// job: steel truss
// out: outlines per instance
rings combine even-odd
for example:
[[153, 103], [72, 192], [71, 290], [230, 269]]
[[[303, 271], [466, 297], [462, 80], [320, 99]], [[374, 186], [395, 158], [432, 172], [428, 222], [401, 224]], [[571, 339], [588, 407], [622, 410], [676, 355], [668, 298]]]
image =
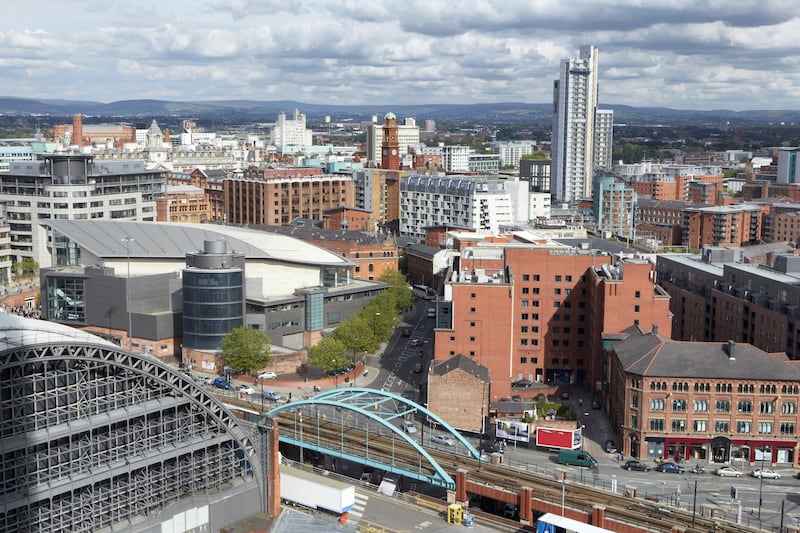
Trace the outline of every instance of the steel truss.
[[109, 531], [149, 519], [177, 500], [194, 495], [215, 493], [240, 484], [256, 482], [264, 494], [262, 469], [257, 446], [232, 414], [185, 375], [147, 355], [132, 354], [108, 345], [55, 343], [17, 347], [0, 355], [0, 531]]

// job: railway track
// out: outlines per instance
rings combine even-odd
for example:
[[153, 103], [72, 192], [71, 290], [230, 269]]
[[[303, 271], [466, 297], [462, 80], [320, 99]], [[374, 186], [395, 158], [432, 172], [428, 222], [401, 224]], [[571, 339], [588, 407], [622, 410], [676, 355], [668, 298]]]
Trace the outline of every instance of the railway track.
[[[608, 522], [628, 525], [656, 532], [670, 532], [677, 525], [689, 533], [732, 533], [757, 532], [761, 530], [740, 524], [721, 522], [680, 509], [665, 506], [646, 500], [609, 492], [573, 482], [562, 482], [544, 474], [519, 470], [507, 466], [481, 462], [462, 453], [426, 447], [428, 454], [455, 479], [457, 469], [468, 470], [468, 483], [489, 487], [518, 495], [522, 487], [531, 487], [533, 500], [560, 506], [563, 488], [566, 508], [591, 516], [593, 506], [600, 505], [605, 507], [605, 517]], [[280, 433], [293, 436], [298, 440], [344, 451], [353, 455], [431, 476], [435, 473], [419, 452], [403, 440], [391, 434], [381, 433], [375, 428], [358, 428], [327, 420], [322, 422], [316, 418], [304, 417], [301, 425], [295, 417], [282, 413], [277, 419]]]

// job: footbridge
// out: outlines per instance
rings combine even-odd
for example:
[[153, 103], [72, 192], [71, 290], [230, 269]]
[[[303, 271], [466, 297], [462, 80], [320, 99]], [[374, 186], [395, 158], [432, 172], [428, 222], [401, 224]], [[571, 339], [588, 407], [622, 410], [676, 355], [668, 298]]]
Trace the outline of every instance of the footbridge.
[[451, 490], [455, 489], [455, 482], [451, 476], [431, 455], [430, 450], [451, 452], [454, 456], [469, 457], [480, 460], [480, 453], [457, 431], [438, 416], [424, 407], [404, 397], [383, 390], [359, 388], [342, 388], [328, 391], [307, 399], [282, 405], [270, 411], [267, 415], [279, 422], [279, 441], [310, 450], [377, 468]]

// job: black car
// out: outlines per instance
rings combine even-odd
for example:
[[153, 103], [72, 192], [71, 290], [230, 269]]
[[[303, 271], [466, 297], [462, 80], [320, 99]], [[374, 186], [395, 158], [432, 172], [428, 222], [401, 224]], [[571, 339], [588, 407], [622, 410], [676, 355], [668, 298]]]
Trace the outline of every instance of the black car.
[[592, 409], [600, 409], [602, 408], [600, 402], [597, 400], [593, 400], [591, 405], [592, 407]]
[[623, 466], [624, 469], [630, 471], [634, 470], [639, 471], [648, 472], [652, 469], [650, 466], [636, 460], [627, 460]]
[[685, 468], [684, 467], [671, 462], [662, 462], [656, 467], [656, 471], [660, 472], [675, 473], [681, 474], [685, 472]]
[[532, 381], [527, 379], [522, 379], [512, 383], [512, 387], [517, 388], [528, 388], [532, 386]]
[[500, 444], [492, 442], [484, 442], [480, 444], [480, 451], [487, 453], [503, 453], [504, 449]]

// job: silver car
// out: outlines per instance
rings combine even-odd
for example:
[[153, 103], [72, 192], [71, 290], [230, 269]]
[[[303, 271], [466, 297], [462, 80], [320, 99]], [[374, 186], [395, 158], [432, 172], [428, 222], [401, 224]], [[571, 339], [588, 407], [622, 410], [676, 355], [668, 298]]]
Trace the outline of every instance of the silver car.
[[455, 445], [455, 440], [446, 435], [440, 434], [435, 434], [431, 437], [431, 441], [434, 443], [440, 444], [448, 446], [452, 446]]
[[742, 476], [741, 472], [730, 466], [724, 466], [726, 467], [721, 467], [716, 470], [716, 474], [721, 477], [734, 477], [738, 478]]

